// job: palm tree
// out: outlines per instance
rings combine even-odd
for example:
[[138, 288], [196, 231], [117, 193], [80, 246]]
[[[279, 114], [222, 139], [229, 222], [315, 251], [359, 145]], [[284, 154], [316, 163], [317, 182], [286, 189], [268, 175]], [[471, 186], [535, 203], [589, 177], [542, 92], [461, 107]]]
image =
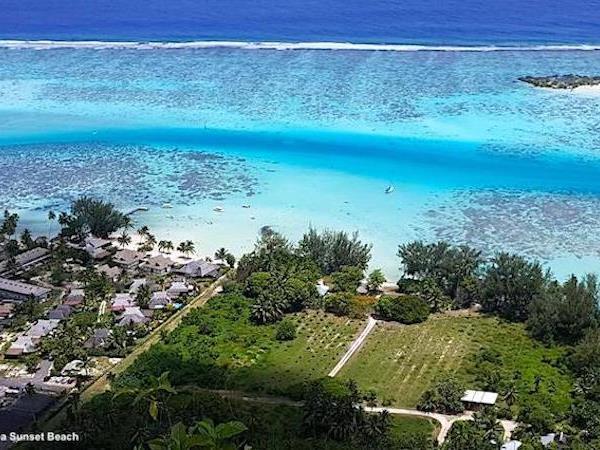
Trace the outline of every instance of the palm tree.
[[283, 316], [283, 312], [285, 308], [285, 303], [279, 299], [266, 297], [261, 295], [254, 302], [251, 306], [252, 311], [251, 314], [253, 320], [259, 323], [263, 324], [276, 322], [278, 320]]
[[146, 236], [144, 243], [144, 245], [148, 246], [150, 249], [151, 251], [157, 243], [157, 241], [156, 237], [152, 234], [148, 233]]
[[163, 240], [162, 240], [158, 242], [158, 251], [162, 253], [165, 251], [167, 245], [167, 241]]
[[141, 226], [143, 227], [138, 228], [137, 233], [140, 237], [144, 237], [150, 235], [149, 228], [147, 225]]
[[166, 252], [169, 253], [173, 251], [174, 249], [174, 245], [172, 241], [166, 241], [165, 243], [165, 247], [164, 247]]
[[222, 247], [216, 251], [214, 255], [215, 257], [215, 259], [221, 260], [225, 260], [226, 257], [229, 252], [228, 251], [228, 250]]
[[504, 428], [498, 420], [497, 413], [494, 407], [486, 407], [482, 411], [475, 413], [473, 417], [474, 423], [484, 434], [486, 441], [501, 441], [504, 435]]
[[177, 250], [189, 257], [189, 255], [195, 253], [195, 247], [194, 243], [190, 240], [185, 241], [181, 242], [177, 248]]
[[55, 220], [56, 220], [56, 213], [52, 210], [51, 209], [48, 213], [48, 222], [49, 220], [48, 229], [48, 238], [50, 235], [50, 231], [52, 222]]
[[134, 225], [133, 221], [130, 216], [126, 215], [124, 215], [122, 219], [121, 229], [122, 227], [124, 231], [135, 228], [134, 227]]
[[132, 239], [127, 233], [128, 232], [124, 231], [118, 236], [117, 241], [122, 248], [124, 248], [131, 243]]
[[26, 249], [30, 249], [34, 247], [35, 245], [31, 233], [29, 229], [25, 228], [21, 234], [20, 239], [21, 243]]

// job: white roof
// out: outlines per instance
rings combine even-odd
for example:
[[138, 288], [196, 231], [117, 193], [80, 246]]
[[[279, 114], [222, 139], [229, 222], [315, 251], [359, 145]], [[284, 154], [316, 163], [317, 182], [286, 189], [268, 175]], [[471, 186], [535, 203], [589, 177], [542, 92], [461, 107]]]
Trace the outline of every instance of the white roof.
[[128, 293], [116, 293], [112, 301], [112, 306], [121, 306], [126, 307], [131, 306], [134, 304], [134, 300], [132, 296]]
[[139, 279], [134, 279], [132, 283], [129, 288], [129, 292], [132, 293], [137, 293], [140, 287], [144, 286], [147, 284], [147, 280], [144, 278], [137, 278]]
[[22, 335], [17, 337], [17, 338], [11, 345], [9, 349], [23, 349], [23, 353], [30, 353], [34, 351], [36, 346], [32, 341], [32, 337], [27, 335]]
[[316, 286], [318, 293], [320, 296], [324, 296], [330, 289], [329, 287], [324, 284], [322, 280], [319, 280], [319, 281]]
[[517, 450], [521, 447], [522, 443], [520, 441], [512, 440], [513, 441], [509, 441], [502, 445], [501, 450]]
[[101, 248], [110, 244], [111, 244], [111, 241], [91, 236], [88, 236], [85, 240], [86, 245], [90, 246], [94, 248]]
[[44, 337], [57, 327], [59, 326], [61, 320], [55, 319], [40, 319], [33, 325], [31, 327], [24, 335], [30, 336], [34, 338]]
[[464, 395], [461, 399], [461, 401], [471, 403], [483, 404], [488, 405], [495, 405], [498, 395], [497, 393], [481, 391], [467, 390]]
[[181, 281], [176, 281], [171, 284], [171, 285], [168, 290], [169, 291], [178, 291], [187, 292], [189, 289], [189, 287], [185, 282]]

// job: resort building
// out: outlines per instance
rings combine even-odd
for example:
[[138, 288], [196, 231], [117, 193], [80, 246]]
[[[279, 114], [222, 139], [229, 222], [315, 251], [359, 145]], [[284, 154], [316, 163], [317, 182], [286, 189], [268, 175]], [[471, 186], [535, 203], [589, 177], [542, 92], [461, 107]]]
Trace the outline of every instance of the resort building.
[[143, 313], [139, 307], [130, 307], [126, 308], [123, 314], [119, 319], [118, 326], [128, 326], [138, 324], [142, 324], [148, 322], [149, 320]]
[[136, 268], [144, 260], [145, 256], [143, 253], [134, 250], [128, 249], [123, 249], [118, 251], [117, 251], [113, 257], [113, 261], [118, 265], [126, 269], [130, 270]]
[[10, 346], [5, 353], [5, 357], [18, 357], [27, 354], [32, 353], [36, 351], [36, 345], [33, 341], [31, 337], [26, 335], [20, 335]]
[[76, 288], [78, 289], [72, 289], [68, 295], [63, 299], [63, 304], [68, 306], [75, 307], [79, 306], [83, 304], [85, 299], [85, 293], [84, 289]]
[[478, 410], [485, 406], [490, 406], [495, 404], [498, 397], [497, 393], [481, 391], [467, 390], [461, 400], [465, 404], [465, 408], [469, 410]]
[[109, 251], [111, 246], [111, 241], [94, 237], [89, 235], [85, 240], [85, 250], [92, 258], [97, 259], [102, 259], [110, 255]]
[[117, 293], [113, 298], [111, 304], [111, 311], [116, 312], [121, 312], [128, 308], [133, 307], [136, 305], [134, 298], [128, 293]]
[[221, 272], [221, 268], [219, 265], [203, 260], [196, 260], [190, 262], [175, 270], [176, 273], [183, 275], [190, 278], [218, 278]]
[[172, 260], [162, 255], [158, 255], [147, 259], [146, 264], [143, 265], [143, 269], [151, 273], [158, 274], [164, 274], [169, 273], [175, 264]]
[[120, 277], [122, 273], [122, 269], [119, 267], [111, 267], [105, 264], [98, 267], [97, 271], [106, 275], [110, 280], [115, 281]]
[[0, 278], [0, 297], [7, 301], [21, 302], [31, 298], [38, 300], [45, 300], [51, 291], [52, 290], [31, 284], [4, 278]]
[[129, 288], [129, 293], [133, 295], [136, 295], [141, 287], [147, 285], [147, 280], [144, 278], [137, 278], [139, 279], [134, 279], [132, 283]]
[[[22, 269], [33, 267], [45, 261], [50, 257], [50, 253], [48, 249], [41, 247], [37, 247], [26, 251], [20, 254], [15, 257], [15, 262], [18, 267]], [[8, 271], [8, 261], [2, 261], [0, 264], [0, 273], [4, 273]]]
[[48, 313], [48, 318], [56, 320], [65, 320], [73, 313], [73, 309], [70, 305], [62, 304], [57, 306]]
[[167, 294], [172, 298], [176, 298], [181, 295], [185, 295], [193, 291], [193, 286], [188, 284], [184, 281], [174, 281], [171, 285], [167, 290]]
[[522, 442], [515, 440], [510, 440], [501, 446], [501, 450], [518, 450], [522, 446]]
[[88, 349], [93, 348], [100, 348], [104, 347], [109, 344], [111, 334], [111, 330], [104, 328], [95, 329], [93, 335], [84, 342], [83, 346]]
[[61, 320], [53, 319], [41, 319], [31, 326], [31, 328], [24, 334], [32, 338], [33, 342], [37, 344], [41, 338], [46, 336], [50, 334], [59, 326]]
[[168, 293], [163, 291], [158, 292], [153, 293], [148, 305], [149, 309], [162, 309], [171, 303], [171, 299]]

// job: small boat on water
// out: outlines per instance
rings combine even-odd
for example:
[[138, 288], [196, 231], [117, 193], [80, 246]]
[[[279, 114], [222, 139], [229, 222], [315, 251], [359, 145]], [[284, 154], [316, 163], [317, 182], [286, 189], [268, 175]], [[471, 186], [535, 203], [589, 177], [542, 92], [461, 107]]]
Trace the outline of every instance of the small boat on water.
[[246, 208], [247, 209], [251, 207], [251, 205], [245, 204], [247, 205], [242, 205], [242, 208]]
[[389, 185], [385, 190], [386, 195], [387, 194], [391, 194], [390, 193], [394, 192], [395, 189], [393, 185]]
[[213, 207], [213, 211], [218, 212], [222, 212], [225, 210], [221, 207], [219, 206], [214, 208]]
[[163, 207], [161, 208], [170, 209], [174, 207], [169, 203], [165, 203], [161, 206]]

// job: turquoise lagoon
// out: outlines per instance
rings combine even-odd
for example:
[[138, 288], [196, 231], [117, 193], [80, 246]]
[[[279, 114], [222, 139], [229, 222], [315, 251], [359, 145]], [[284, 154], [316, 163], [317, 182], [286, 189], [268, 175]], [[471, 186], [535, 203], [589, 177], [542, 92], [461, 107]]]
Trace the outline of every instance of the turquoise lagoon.
[[[53, 229], [45, 218], [49, 209], [61, 209], [80, 194], [104, 197], [126, 210], [145, 205], [150, 211], [134, 215], [138, 224], [148, 224], [162, 239], [194, 239], [201, 255], [211, 255], [217, 247], [225, 246], [237, 253], [250, 249], [261, 227], [268, 225], [296, 240], [309, 225], [355, 231], [374, 244], [373, 267], [382, 267], [389, 276], [398, 276], [397, 244], [415, 239], [442, 239], [475, 245], [489, 254], [502, 248], [542, 260], [559, 276], [600, 270], [600, 95], [538, 90], [518, 82], [517, 76], [562, 73], [600, 73], [600, 53], [591, 51], [410, 52], [213, 49], [16, 49], [0, 49], [0, 205], [20, 211], [24, 225], [43, 235]], [[384, 194], [388, 185], [396, 187], [392, 194]]]

